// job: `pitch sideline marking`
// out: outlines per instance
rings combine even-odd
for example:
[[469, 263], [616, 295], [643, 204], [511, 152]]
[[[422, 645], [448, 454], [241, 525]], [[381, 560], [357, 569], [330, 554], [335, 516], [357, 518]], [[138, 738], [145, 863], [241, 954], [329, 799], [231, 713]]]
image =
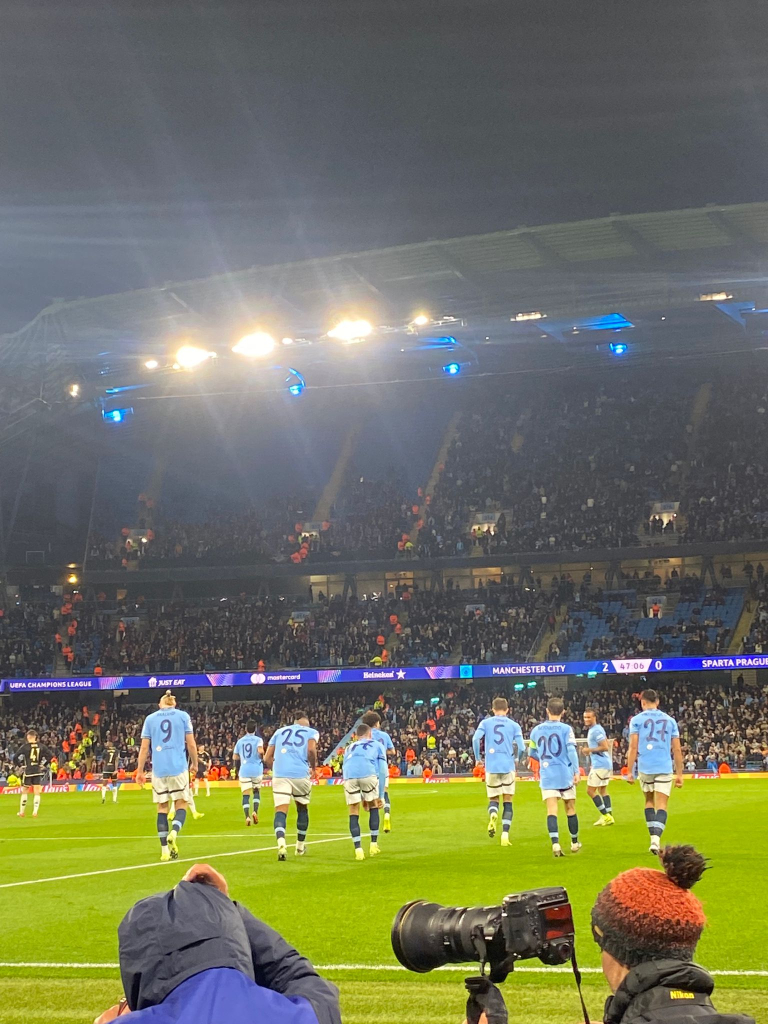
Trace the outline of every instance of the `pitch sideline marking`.
[[[157, 838], [157, 832], [139, 836], [114, 835], [110, 836], [12, 836], [0, 836], [0, 842], [27, 841], [86, 841], [90, 840], [99, 841], [117, 839], [127, 842], [140, 841]], [[194, 839], [233, 837], [239, 838], [245, 836], [242, 830], [236, 833], [183, 833], [185, 842]], [[331, 833], [313, 831], [311, 835], [316, 836], [350, 837], [348, 833], [335, 832]]]
[[[277, 849], [276, 845], [265, 847], [252, 847], [244, 850], [219, 852], [191, 857], [179, 858], [174, 861], [161, 861], [157, 860], [148, 863], [118, 867], [51, 877], [24, 880], [0, 884], [0, 889], [63, 881], [155, 867], [162, 864], [175, 864], [201, 862], [216, 858], [227, 857], [264, 852], [273, 852]], [[306, 846], [333, 843], [350, 840], [350, 835], [333, 838], [307, 841]]]
[[[119, 969], [119, 963], [85, 963], [0, 961], [0, 968], [32, 968], [45, 969], [49, 968], [70, 969]], [[405, 972], [406, 968], [400, 965], [392, 964], [328, 964], [315, 966], [317, 971], [388, 971]], [[545, 974], [556, 973], [569, 975], [573, 972], [570, 967], [520, 966], [514, 970], [528, 973]], [[768, 977], [768, 970], [711, 970], [707, 972], [714, 976], [739, 976]], [[450, 972], [466, 972], [467, 968], [463, 965], [446, 965], [436, 970]], [[603, 969], [596, 967], [581, 968], [582, 973], [593, 974], [601, 974]]]

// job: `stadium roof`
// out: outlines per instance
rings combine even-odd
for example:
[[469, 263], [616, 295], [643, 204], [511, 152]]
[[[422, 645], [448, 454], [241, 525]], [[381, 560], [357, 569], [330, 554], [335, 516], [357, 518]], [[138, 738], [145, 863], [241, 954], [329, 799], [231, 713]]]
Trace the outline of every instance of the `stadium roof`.
[[587, 314], [630, 301], [634, 309], [681, 305], [696, 299], [700, 290], [758, 276], [768, 255], [768, 206], [768, 202], [634, 215], [616, 215], [596, 220], [532, 227], [273, 265], [130, 292], [53, 304], [19, 333], [24, 334], [42, 318], [56, 320], [58, 340], [71, 347], [95, 338], [150, 337], [196, 320], [222, 323], [274, 309], [308, 330], [327, 317], [329, 308], [365, 303], [401, 321], [419, 304], [459, 316], [492, 315], [511, 310], [546, 309], [549, 315]]
[[768, 202], [632, 215], [613, 215], [603, 219], [509, 230], [253, 268], [212, 277], [100, 297], [52, 304], [18, 332], [0, 336], [0, 442], [15, 434], [42, 408], [55, 409], [78, 360], [106, 357], [132, 359], [141, 348], [197, 328], [226, 337], [243, 326], [268, 319], [298, 338], [324, 334], [331, 315], [353, 309], [379, 324], [404, 325], [416, 310], [426, 308], [436, 318], [448, 314], [479, 323], [486, 317], [507, 318], [519, 312], [542, 310], [552, 321], [621, 311], [633, 316], [694, 305], [701, 292], [726, 290], [735, 298], [768, 303]]

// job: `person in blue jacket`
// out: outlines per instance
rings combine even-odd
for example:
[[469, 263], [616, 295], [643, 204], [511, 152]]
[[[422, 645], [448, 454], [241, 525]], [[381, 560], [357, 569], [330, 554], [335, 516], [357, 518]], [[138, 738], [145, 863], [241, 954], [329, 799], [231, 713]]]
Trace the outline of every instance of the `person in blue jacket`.
[[172, 890], [140, 900], [127, 913], [118, 928], [120, 970], [125, 998], [98, 1017], [94, 1024], [103, 1024], [128, 1015], [134, 1024], [219, 1024], [223, 1021], [252, 1024], [268, 1021], [283, 1024], [341, 1024], [338, 989], [318, 975], [311, 963], [277, 933], [228, 896], [226, 879], [207, 864], [195, 864]]

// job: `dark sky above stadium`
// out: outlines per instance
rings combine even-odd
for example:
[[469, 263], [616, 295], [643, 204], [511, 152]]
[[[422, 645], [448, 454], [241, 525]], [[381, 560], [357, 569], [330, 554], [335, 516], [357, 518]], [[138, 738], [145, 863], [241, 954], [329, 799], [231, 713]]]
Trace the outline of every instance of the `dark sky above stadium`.
[[768, 162], [768, 10], [764, 0], [581, 3], [538, 0], [147, 0], [4, 0], [0, 35], [1, 229], [0, 327], [22, 322], [53, 298], [92, 295], [306, 256], [609, 214], [765, 199]]

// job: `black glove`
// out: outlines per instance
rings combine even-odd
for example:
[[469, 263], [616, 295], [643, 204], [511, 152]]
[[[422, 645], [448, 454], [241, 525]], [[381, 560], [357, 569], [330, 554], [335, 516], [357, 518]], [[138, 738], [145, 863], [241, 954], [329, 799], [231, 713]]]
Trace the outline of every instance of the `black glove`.
[[501, 991], [486, 977], [479, 976], [467, 978], [465, 982], [466, 987], [470, 994], [466, 1006], [466, 1014], [467, 1024], [478, 1024], [481, 1013], [485, 1013], [488, 1024], [507, 1024], [508, 1015]]

